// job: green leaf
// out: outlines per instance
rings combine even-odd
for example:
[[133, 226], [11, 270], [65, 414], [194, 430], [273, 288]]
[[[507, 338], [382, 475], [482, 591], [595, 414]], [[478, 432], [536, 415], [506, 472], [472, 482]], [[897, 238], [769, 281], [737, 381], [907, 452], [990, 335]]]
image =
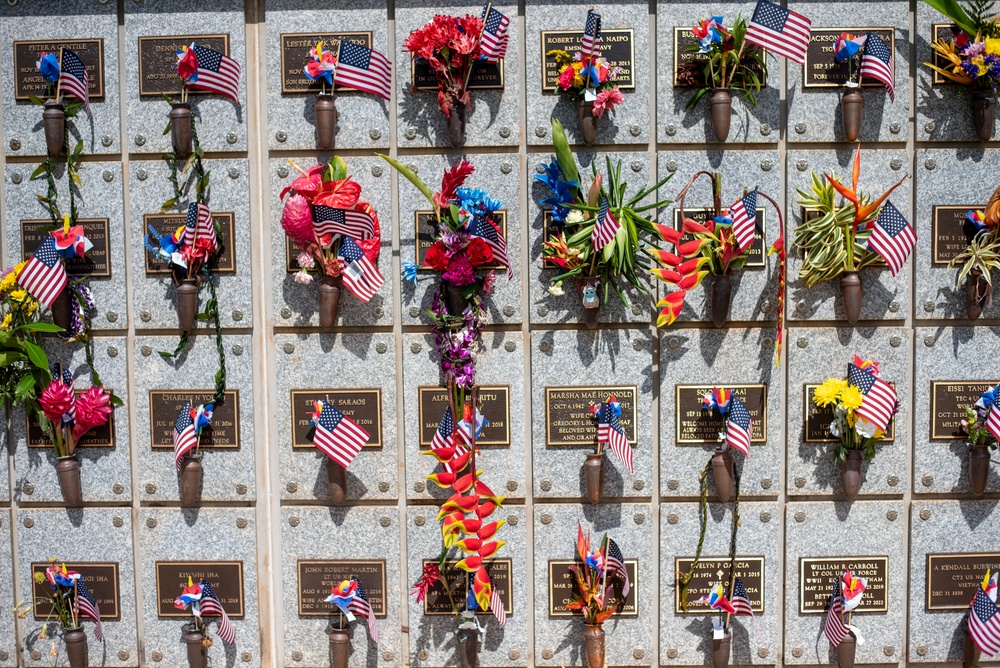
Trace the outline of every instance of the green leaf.
[[47, 356], [43, 348], [32, 342], [25, 340], [23, 343], [25, 350], [30, 361], [38, 368], [46, 370], [48, 369], [48, 363]]
[[971, 36], [975, 35], [977, 31], [972, 18], [970, 17], [956, 0], [923, 0], [926, 4], [947, 17], [962, 30]]
[[34, 170], [28, 180], [35, 180], [39, 178], [47, 172], [47, 162], [41, 164]]
[[337, 181], [344, 180], [347, 176], [347, 167], [345, 162], [338, 156], [334, 156], [331, 160], [330, 164], [332, 180]]
[[574, 181], [578, 183], [577, 192], [581, 191], [580, 184], [580, 176], [575, 159], [571, 152], [566, 134], [560, 122], [553, 116], [551, 123], [552, 128], [553, 144], [558, 165], [563, 176], [567, 181]]
[[172, 207], [176, 205], [179, 198], [175, 197], [166, 201], [161, 205], [160, 212], [163, 213], [169, 211]]
[[27, 357], [22, 353], [11, 349], [6, 351], [0, 351], [0, 367], [7, 366], [14, 363], [26, 361]]
[[81, 139], [76, 145], [71, 155], [71, 160], [75, 161], [83, 151], [84, 145], [83, 141]]
[[15, 398], [20, 399], [28, 395], [33, 389], [35, 385], [35, 378], [32, 374], [27, 374], [20, 380], [15, 389]]
[[410, 169], [405, 165], [394, 158], [383, 154], [376, 154], [388, 163], [415, 186], [434, 207], [433, 193], [421, 179]]
[[162, 134], [162, 136], [164, 136], [170, 133], [171, 129], [171, 122], [169, 119]]
[[30, 331], [52, 333], [56, 333], [64, 331], [64, 329], [53, 323], [38, 321], [40, 322], [30, 322], [22, 325], [17, 329], [22, 329]]
[[38, 97], [34, 95], [29, 94], [28, 96], [30, 101], [36, 105], [43, 106], [45, 102], [45, 101]]
[[195, 163], [197, 156], [193, 154], [188, 158], [180, 171], [182, 173], [187, 173]]
[[124, 404], [123, 400], [113, 393], [110, 397], [110, 403], [116, 406], [123, 406]]

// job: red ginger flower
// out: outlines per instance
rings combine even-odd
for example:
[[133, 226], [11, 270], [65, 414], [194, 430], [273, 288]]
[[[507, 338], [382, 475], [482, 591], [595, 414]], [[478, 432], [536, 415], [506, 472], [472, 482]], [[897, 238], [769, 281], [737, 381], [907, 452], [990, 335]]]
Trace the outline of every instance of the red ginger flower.
[[76, 417], [73, 429], [73, 437], [76, 442], [91, 429], [106, 424], [112, 411], [110, 404], [110, 396], [101, 386], [92, 386], [76, 399]]
[[465, 160], [460, 160], [445, 171], [442, 180], [441, 190], [434, 194], [434, 200], [435, 206], [442, 209], [448, 207], [451, 200], [456, 197], [456, 190], [463, 185], [465, 181], [474, 171], [474, 166], [469, 162]]
[[43, 391], [39, 399], [43, 412], [48, 419], [57, 425], [61, 425], [63, 416], [73, 407], [75, 399], [73, 390], [71, 386], [63, 383], [61, 379], [55, 379]]
[[287, 200], [282, 213], [282, 227], [290, 239], [300, 248], [304, 248], [314, 240], [313, 221], [310, 203], [303, 195], [295, 194]]
[[418, 604], [424, 601], [429, 591], [439, 580], [441, 576], [439, 568], [436, 563], [429, 563], [424, 565], [422, 574], [420, 578], [411, 588], [411, 595], [414, 595]]

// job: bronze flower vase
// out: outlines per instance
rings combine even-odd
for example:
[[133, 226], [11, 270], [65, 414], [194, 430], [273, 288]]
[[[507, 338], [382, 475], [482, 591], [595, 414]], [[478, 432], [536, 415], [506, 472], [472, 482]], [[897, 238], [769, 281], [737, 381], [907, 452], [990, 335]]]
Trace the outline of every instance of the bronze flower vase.
[[68, 284], [54, 300], [50, 309], [53, 323], [67, 332], [70, 330], [70, 326], [72, 315], [73, 298]]
[[713, 90], [710, 100], [710, 105], [712, 122], [715, 135], [719, 142], [724, 142], [727, 140], [729, 134], [732, 110], [732, 99], [730, 89], [726, 88], [717, 88]]
[[585, 280], [582, 285], [582, 308], [583, 306], [582, 318], [584, 323], [588, 329], [596, 329], [599, 323], [601, 301], [598, 294], [598, 281], [592, 280]]
[[725, 503], [729, 501], [732, 496], [734, 485], [734, 463], [731, 450], [728, 448], [720, 450], [716, 450], [711, 462], [714, 480], [718, 497], [721, 502]]
[[584, 635], [587, 668], [603, 668], [605, 664], [605, 633], [600, 625], [588, 625], [585, 626]]
[[973, 493], [977, 496], [982, 496], [985, 491], [988, 478], [991, 459], [989, 449], [985, 444], [972, 444], [969, 453], [969, 472], [970, 486]]
[[580, 100], [578, 107], [578, 120], [580, 132], [586, 144], [591, 144], [595, 143], [597, 136], [597, 131], [598, 119], [593, 113], [594, 102], [590, 101]]
[[204, 644], [205, 638], [203, 631], [190, 626], [186, 626], [183, 639], [186, 644], [187, 656], [189, 668], [206, 668], [207, 662], [207, 648]]
[[849, 323], [854, 324], [859, 320], [861, 314], [862, 300], [862, 282], [858, 271], [845, 271], [842, 275], [840, 280], [843, 300], [843, 305], [846, 319]]
[[184, 102], [173, 102], [169, 116], [171, 133], [172, 147], [178, 159], [185, 160], [190, 156], [193, 150], [192, 115], [189, 104]]
[[728, 630], [722, 638], [713, 638], [712, 643], [712, 658], [714, 668], [727, 668], [730, 662], [731, 646], [732, 635]]
[[176, 307], [178, 318], [179, 326], [182, 331], [187, 332], [194, 328], [197, 313], [198, 291], [198, 283], [196, 279], [190, 278], [185, 278], [180, 281], [176, 288]]
[[331, 459], [327, 458], [327, 472], [329, 493], [334, 504], [338, 506], [342, 505], [346, 499], [347, 484], [346, 477], [346, 469]]
[[332, 94], [323, 93], [318, 95], [314, 108], [316, 116], [316, 124], [318, 144], [318, 148], [325, 150], [333, 147], [336, 122], [336, 111]]
[[57, 458], [56, 470], [61, 490], [66, 506], [70, 508], [78, 508], [82, 506], [82, 489], [80, 467], [75, 454]]
[[837, 661], [839, 668], [853, 668], [855, 663], [856, 645], [856, 640], [852, 632], [847, 635], [837, 646], [836, 651]]
[[449, 140], [452, 146], [456, 148], [460, 147], [464, 144], [466, 131], [467, 107], [464, 103], [456, 103], [452, 109], [450, 114], [447, 118], [448, 132]]
[[339, 304], [342, 282], [342, 277], [334, 277], [324, 276], [319, 287], [319, 301], [320, 323], [322, 328], [327, 329], [333, 329], [336, 325], [339, 308]]
[[181, 467], [180, 478], [180, 486], [181, 502], [182, 506], [191, 507], [197, 505], [200, 497], [200, 491], [203, 469], [202, 463], [203, 453], [189, 453], [185, 457]]
[[88, 646], [86, 633], [81, 626], [64, 631], [64, 639], [67, 657], [70, 668], [87, 668], [88, 664]]
[[995, 117], [995, 94], [989, 90], [973, 90], [971, 96], [971, 104], [974, 128], [977, 136], [980, 141], [987, 141], [992, 137]]
[[978, 269], [974, 269], [969, 272], [967, 283], [967, 318], [974, 321], [980, 317], [990, 295], [991, 287], [982, 271]]
[[963, 631], [963, 668], [979, 668], [979, 664], [981, 656], [981, 651], [976, 645], [969, 634], [967, 628]]
[[842, 464], [841, 475], [842, 485], [845, 496], [849, 502], [854, 502], [858, 495], [861, 483], [863, 459], [862, 450], [847, 450], [847, 458]]
[[329, 641], [331, 665], [332, 668], [347, 668], [350, 645], [350, 640], [347, 629], [331, 628], [329, 635]]
[[478, 630], [463, 629], [459, 631], [457, 643], [458, 655], [458, 664], [459, 668], [476, 668], [478, 661], [478, 653], [479, 645]]
[[601, 501], [604, 483], [604, 456], [602, 452], [601, 454], [587, 454], [584, 464], [584, 474], [587, 496], [588, 500], [592, 503], [597, 504]]
[[468, 307], [470, 303], [470, 299], [466, 295], [465, 286], [456, 285], [447, 281], [443, 281], [443, 297], [448, 313], [453, 316], [457, 317], [462, 315]]
[[711, 316], [713, 324], [716, 328], [720, 328], [724, 326], [728, 320], [732, 293], [732, 287], [731, 276], [727, 274], [712, 274], [712, 289]]
[[49, 99], [44, 102], [43, 111], [43, 127], [48, 157], [53, 158], [57, 157], [63, 153], [65, 144], [65, 113], [63, 104], [53, 99]]
[[848, 84], [845, 88], [841, 100], [841, 107], [844, 136], [846, 141], [853, 142], [857, 140], [860, 130], [862, 119], [863, 99], [857, 84], [852, 85]]

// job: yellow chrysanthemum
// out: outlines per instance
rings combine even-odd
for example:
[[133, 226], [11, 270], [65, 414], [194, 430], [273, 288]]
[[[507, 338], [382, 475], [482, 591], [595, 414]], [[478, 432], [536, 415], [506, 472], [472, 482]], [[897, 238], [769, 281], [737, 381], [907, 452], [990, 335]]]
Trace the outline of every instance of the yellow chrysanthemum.
[[813, 395], [813, 402], [820, 407], [827, 407], [836, 404], [839, 394], [848, 387], [848, 382], [842, 378], [829, 378], [816, 389]]
[[884, 430], [880, 429], [876, 429], [874, 433], [874, 438], [879, 440], [883, 438], [884, 436]]
[[860, 390], [857, 386], [850, 385], [840, 393], [839, 400], [844, 409], [851, 413], [861, 406], [863, 401], [863, 396]]
[[985, 49], [986, 53], [994, 55], [1000, 55], [1000, 38], [995, 38], [987, 37], [985, 40]]
[[0, 324], [0, 328], [4, 331], [8, 331], [12, 323], [12, 314], [9, 313], [4, 316], [4, 320]]
[[6, 293], [16, 285], [16, 277], [19, 272], [15, 269], [7, 274], [0, 282], [0, 292]]

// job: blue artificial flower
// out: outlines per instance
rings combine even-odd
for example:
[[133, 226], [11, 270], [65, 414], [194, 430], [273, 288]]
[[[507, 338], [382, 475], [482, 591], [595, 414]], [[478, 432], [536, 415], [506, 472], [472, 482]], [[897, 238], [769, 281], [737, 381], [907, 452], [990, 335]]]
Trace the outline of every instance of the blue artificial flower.
[[588, 87], [596, 87], [600, 86], [598, 70], [593, 64], [587, 64], [582, 69], [580, 73], [581, 76], [588, 80]]
[[456, 188], [456, 200], [463, 208], [477, 208], [487, 196], [486, 190], [467, 188]]
[[60, 65], [57, 56], [52, 53], [44, 53], [40, 59], [36, 63], [37, 70], [41, 73], [48, 83], [56, 83], [60, 75]]
[[402, 274], [403, 280], [413, 282], [415, 285], [417, 281], [417, 275], [418, 267], [413, 263], [405, 260], [402, 264]]
[[503, 201], [497, 200], [487, 197], [485, 197], [482, 202], [482, 206], [486, 213], [493, 213], [503, 207]]
[[544, 169], [544, 173], [535, 175], [534, 179], [541, 182], [554, 191], [557, 183], [564, 179], [557, 161], [553, 160], [550, 164], [541, 163]]
[[715, 225], [732, 226], [733, 224], [733, 218], [726, 216], [717, 216], [712, 219], [717, 224]]
[[1000, 385], [986, 390], [981, 396], [975, 405], [984, 411], [986, 411], [995, 403], [1000, 392]]

